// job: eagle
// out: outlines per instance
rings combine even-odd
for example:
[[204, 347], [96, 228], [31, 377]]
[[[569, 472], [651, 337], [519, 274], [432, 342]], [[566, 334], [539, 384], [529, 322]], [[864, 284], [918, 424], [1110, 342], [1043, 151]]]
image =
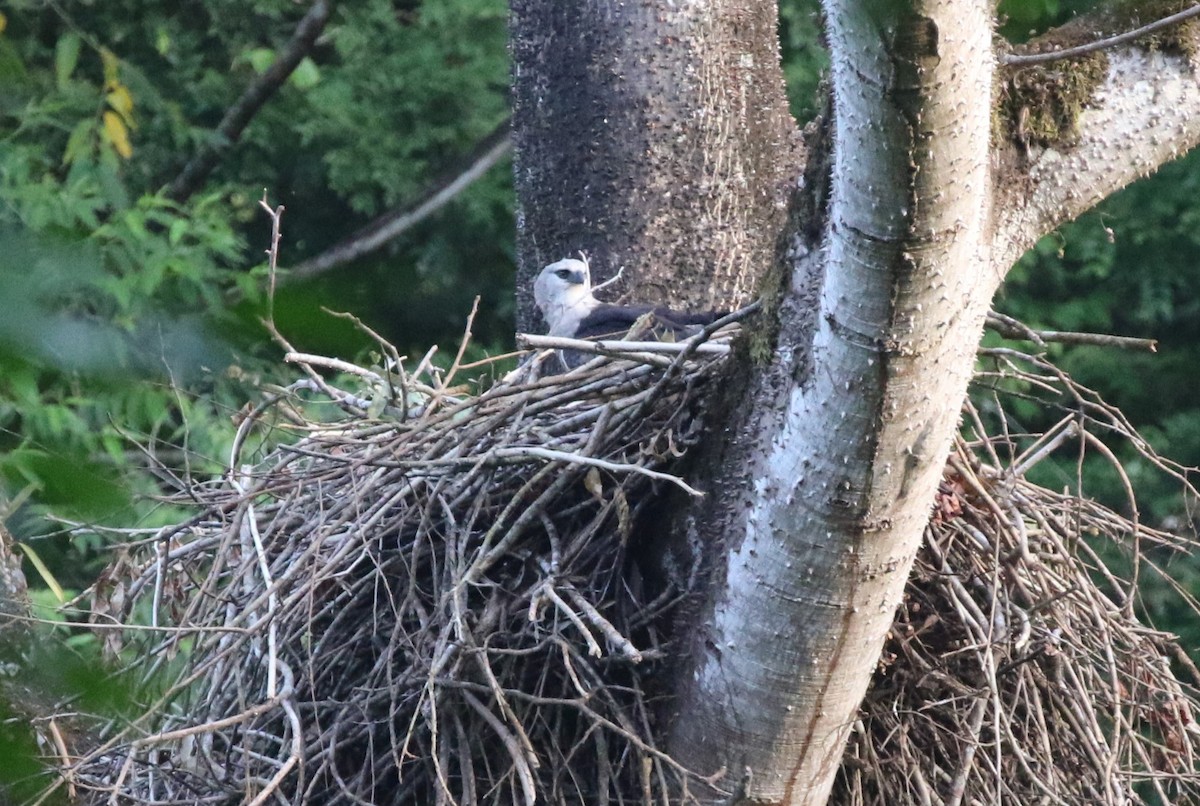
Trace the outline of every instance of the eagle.
[[589, 267], [584, 260], [564, 259], [543, 267], [534, 283], [534, 299], [549, 327], [549, 335], [573, 338], [623, 337], [640, 320], [650, 314], [650, 335], [659, 340], [680, 339], [695, 335], [705, 326], [724, 316], [722, 312], [682, 312], [652, 305], [619, 305], [604, 303], [594, 297]]

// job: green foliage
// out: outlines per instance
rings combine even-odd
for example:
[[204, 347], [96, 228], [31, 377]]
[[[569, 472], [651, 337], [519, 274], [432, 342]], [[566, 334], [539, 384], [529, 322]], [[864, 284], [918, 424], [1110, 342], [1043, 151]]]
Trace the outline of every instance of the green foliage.
[[1073, 16], [1085, 12], [1098, 5], [1097, 0], [1001, 0], [997, 10], [1001, 25], [1001, 32], [1009, 41], [1020, 42], [1043, 31], [1052, 26], [1061, 24]]
[[[1096, 209], [1044, 239], [1014, 267], [997, 307], [1036, 327], [1108, 333], [1157, 339], [1158, 353], [1131, 353], [1090, 346], [1052, 348], [1061, 366], [1082, 383], [1096, 389], [1126, 414], [1159, 452], [1187, 466], [1200, 466], [1200, 403], [1192, 392], [1196, 366], [1200, 364], [1200, 261], [1200, 206], [1200, 154], [1192, 154], [1105, 201]], [[1189, 520], [1177, 484], [1139, 470], [1141, 463], [1128, 452], [1121, 454], [1140, 481], [1139, 491], [1146, 514], [1155, 522]], [[1115, 479], [1096, 473], [1088, 490], [1119, 507], [1124, 495]]]
[[819, 107], [818, 84], [829, 66], [829, 58], [821, 37], [821, 13], [819, 0], [781, 0], [779, 5], [781, 54], [791, 110], [796, 119], [803, 124], [815, 115]]
[[[308, 256], [357, 230], [374, 214], [409, 201], [506, 115], [505, 5], [499, 0], [439, 0], [418, 4], [376, 0], [339, 6], [317, 45], [226, 153], [208, 184], [182, 205], [169, 201], [161, 191], [212, 133], [219, 120], [286, 46], [305, 8], [280, 0], [250, 4], [224, 0], [181, 6], [156, 0], [112, 0], [103, 4], [19, 2], [6, 7], [0, 48], [0, 297], [7, 305], [0, 323], [0, 503], [29, 494], [8, 524], [20, 536], [39, 537], [38, 549], [67, 582], [81, 584], [95, 571], [94, 544], [57, 537], [45, 513], [126, 525], [160, 523], [172, 517], [149, 499], [161, 486], [132, 440], [157, 446], [159, 459], [194, 472], [218, 472], [233, 433], [229, 415], [254, 396], [253, 385], [280, 380], [275, 348], [257, 322], [263, 314], [265, 224], [257, 202], [264, 188], [289, 208], [284, 220], [283, 265]], [[512, 193], [508, 176], [499, 169], [391, 251], [335, 277], [281, 289], [276, 303], [281, 327], [298, 346], [352, 354], [371, 345], [358, 333], [320, 312], [321, 307], [352, 310], [406, 348], [456, 340], [476, 290], [487, 295], [476, 328], [477, 339], [496, 345], [511, 334]]]
[[[466, 0], [454, 3], [424, 3], [406, 17], [397, 14], [391, 3], [369, 3], [345, 9], [342, 22], [331, 33], [340, 67], [311, 91], [308, 102], [322, 114], [310, 115], [296, 127], [303, 147], [323, 156], [330, 186], [357, 212], [374, 215], [411, 197], [427, 185], [430, 173], [483, 137], [505, 117], [507, 107], [506, 8], [492, 0]], [[363, 132], [406, 132], [417, 136], [362, 137]], [[381, 181], [380, 166], [389, 166], [386, 181]]]
[[[0, 698], [0, 796], [8, 795], [17, 803], [29, 803], [34, 801], [44, 785], [45, 779], [41, 777], [45, 770], [40, 760], [41, 755], [35, 739], [31, 725]], [[59, 798], [51, 803], [64, 803], [66, 798]]]

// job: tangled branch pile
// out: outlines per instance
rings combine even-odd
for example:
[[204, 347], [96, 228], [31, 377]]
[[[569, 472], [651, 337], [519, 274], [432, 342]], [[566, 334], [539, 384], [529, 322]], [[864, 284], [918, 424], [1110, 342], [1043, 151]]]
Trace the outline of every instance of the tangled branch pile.
[[[643, 671], [664, 654], [658, 623], [682, 592], [670, 586], [640, 585], [627, 571], [630, 536], [653, 486], [691, 487], [658, 469], [679, 457], [699, 436], [695, 404], [718, 371], [728, 343], [617, 345], [623, 360], [596, 360], [572, 372], [539, 378], [534, 363], [474, 398], [455, 394], [459, 362], [444, 376], [425, 360], [409, 375], [395, 356], [393, 377], [309, 356], [291, 356], [309, 369], [308, 385], [351, 410], [351, 416], [322, 424], [289, 409], [301, 438], [250, 462], [235, 456], [229, 477], [185, 492], [201, 512], [190, 522], [136, 546], [97, 586], [96, 611], [126, 621], [136, 616], [179, 628], [143, 651], [156, 658], [184, 655], [185, 668], [143, 723], [119, 732], [74, 771], [72, 783], [100, 803], [119, 792], [123, 803], [274, 802], [349, 804], [650, 802], [680, 781], [681, 771], [651, 745], [653, 715]], [[318, 362], [353, 371], [374, 387], [368, 395], [335, 389], [311, 369]], [[240, 438], [263, 421], [270, 407], [261, 405], [241, 424]], [[363, 411], [376, 409], [386, 419], [363, 419]]]
[[[1021, 434], [1007, 421], [998, 395], [991, 399], [998, 436], [989, 437], [978, 409], [967, 406], [967, 423], [976, 440], [958, 442], [938, 494], [934, 516], [847, 751], [832, 802], [858, 805], [996, 803], [1134, 804], [1198, 802], [1200, 729], [1195, 720], [1200, 672], [1172, 636], [1141, 624], [1134, 612], [1142, 567], [1174, 584], [1159, 563], [1174, 553], [1193, 550], [1196, 542], [1138, 524], [1132, 498], [1133, 521], [1079, 495], [1054, 492], [1026, 481], [1024, 474], [1062, 448], [1078, 462], [1089, 449], [1111, 461], [1131, 497], [1132, 487], [1115, 455], [1097, 435], [1133, 442], [1145, 459], [1195, 495], [1181, 470], [1151, 453], [1121, 414], [1043, 359], [1000, 348], [982, 351], [983, 360], [995, 368], [978, 373], [976, 383], [1038, 399], [1043, 407], [1064, 409], [1066, 416], [1045, 434]], [[1129, 564], [1128, 579], [1120, 579], [1113, 565]]]
[[[271, 398], [245, 418], [227, 477], [186, 490], [197, 516], [129, 547], [94, 590], [96, 616], [155, 626], [139, 651], [158, 681], [173, 674], [139, 721], [111, 728], [103, 744], [63, 774], [91, 802], [174, 804], [264, 802], [347, 804], [667, 803], [685, 801], [690, 774], [655, 747], [672, 613], [695, 580], [697, 569], [680, 569], [673, 579], [646, 579], [630, 556], [663, 489], [688, 487], [669, 473], [700, 435], [700, 402], [722, 370], [724, 346], [590, 346], [618, 357], [540, 379], [529, 366], [474, 398], [453, 389], [460, 361], [444, 376], [424, 361], [408, 375], [395, 355], [386, 373], [324, 361], [365, 379], [367, 392], [346, 393], [316, 374], [322, 360], [297, 355], [310, 386], [351, 413], [325, 423], [295, 407], [295, 389]], [[1131, 436], [1125, 421], [1037, 360], [1008, 354], [982, 380], [1042, 391], [1071, 410], [1061, 426], [1001, 461], [1018, 438], [991, 439], [973, 408], [974, 438], [952, 456], [925, 545], [843, 765], [834, 801], [854, 804], [997, 802], [1111, 803], [1168, 801], [1197, 791], [1195, 693], [1177, 681], [1169, 659], [1185, 660], [1168, 636], [1138, 624], [1130, 585], [1109, 572], [1084, 535], [1126, 542], [1132, 556], [1179, 549], [1183, 543], [1077, 497], [1050, 493], [1023, 480], [1025, 471], [1065, 444], [1099, 444], [1092, 431]], [[299, 439], [251, 457], [240, 454], [272, 411]]]

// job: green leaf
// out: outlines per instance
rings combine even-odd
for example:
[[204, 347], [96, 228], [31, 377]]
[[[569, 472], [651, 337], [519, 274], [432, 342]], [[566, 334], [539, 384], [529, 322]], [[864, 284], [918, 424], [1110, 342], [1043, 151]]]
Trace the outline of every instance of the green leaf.
[[87, 118], [78, 122], [72, 130], [65, 147], [62, 162], [65, 166], [73, 163], [81, 156], [90, 154], [94, 140], [96, 128], [95, 119]]
[[256, 73], [261, 74], [265, 72], [275, 60], [275, 53], [273, 49], [267, 48], [255, 48], [248, 51], [243, 55], [245, 59]]
[[183, 219], [176, 219], [170, 224], [168, 232], [168, 238], [169, 242], [172, 247], [178, 246], [184, 235], [187, 231], [189, 227], [189, 223]]
[[61, 89], [65, 88], [77, 65], [80, 52], [81, 42], [79, 35], [73, 32], [67, 32], [58, 39], [55, 49], [55, 73], [57, 86]]
[[0, 703], [0, 757], [5, 761], [0, 766], [0, 789], [17, 802], [33, 802], [44, 785], [45, 766], [39, 761], [42, 754], [38, 747], [31, 724], [24, 715], [19, 715], [6, 703]]
[[306, 90], [311, 88], [320, 82], [320, 72], [318, 67], [310, 58], [306, 56], [299, 63], [289, 79], [291, 84], [300, 90]]
[[106, 84], [119, 81], [120, 59], [110, 50], [106, 47], [101, 47], [100, 52]]
[[155, 45], [156, 51], [162, 56], [167, 56], [171, 50], [172, 42], [170, 34], [166, 27], [160, 25], [156, 32]]
[[16, 84], [24, 80], [26, 76], [26, 71], [23, 63], [16, 49], [8, 39], [0, 37], [0, 82]]
[[22, 551], [56, 599], [59, 604], [66, 602], [67, 598], [62, 587], [54, 575], [46, 565], [36, 551], [29, 544], [19, 542], [15, 544]]

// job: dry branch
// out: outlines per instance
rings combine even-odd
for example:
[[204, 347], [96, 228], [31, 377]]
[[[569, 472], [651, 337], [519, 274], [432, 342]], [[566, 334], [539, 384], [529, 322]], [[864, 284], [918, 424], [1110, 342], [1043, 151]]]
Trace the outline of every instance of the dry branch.
[[1009, 316], [992, 311], [987, 316], [986, 327], [1005, 338], [1032, 342], [1042, 347], [1051, 342], [1067, 344], [1088, 345], [1157, 352], [1157, 340], [1100, 333], [1065, 331], [1035, 330]]
[[1082, 56], [1126, 44], [1164, 29], [1181, 24], [1200, 15], [1200, 3], [1185, 9], [1134, 29], [1078, 46], [1037, 53], [1009, 53], [1001, 55], [1000, 60], [1003, 65], [1026, 66]]

